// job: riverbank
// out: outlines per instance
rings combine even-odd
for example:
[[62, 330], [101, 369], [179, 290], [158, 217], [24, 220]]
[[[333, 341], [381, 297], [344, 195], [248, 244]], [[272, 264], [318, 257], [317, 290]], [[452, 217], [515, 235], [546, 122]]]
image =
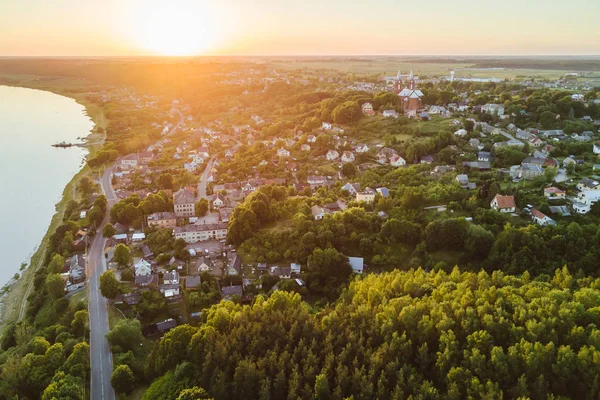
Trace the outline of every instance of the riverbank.
[[[0, 319], [0, 329], [10, 322], [24, 319], [26, 306], [26, 300], [32, 289], [36, 270], [42, 265], [45, 257], [45, 248], [50, 236], [61, 223], [65, 208], [70, 200], [78, 200], [77, 183], [86, 175], [92, 175], [97, 178], [97, 171], [92, 171], [85, 163], [82, 168], [76, 173], [65, 187], [60, 200], [55, 206], [55, 213], [52, 218], [43, 239], [31, 258], [28, 267], [21, 273], [21, 277], [13, 284], [1, 300]], [[83, 160], [92, 157], [102, 148], [105, 138], [105, 131], [107, 122], [103, 107], [97, 105], [86, 100], [86, 93], [74, 93], [69, 91], [69, 86], [60, 81], [52, 81], [55, 85], [48, 85], [48, 82], [42, 82], [31, 77], [26, 77], [21, 80], [15, 79], [12, 75], [10, 83], [1, 82], [7, 86], [14, 86], [47, 91], [63, 96], [72, 98], [78, 103], [85, 107], [86, 114], [94, 123], [94, 127], [84, 139], [88, 153]]]

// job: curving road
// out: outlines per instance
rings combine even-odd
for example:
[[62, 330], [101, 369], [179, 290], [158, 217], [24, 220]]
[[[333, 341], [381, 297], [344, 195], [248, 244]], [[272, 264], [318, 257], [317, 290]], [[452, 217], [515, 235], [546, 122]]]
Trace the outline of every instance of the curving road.
[[[112, 370], [112, 356], [109, 344], [105, 336], [109, 330], [107, 300], [100, 294], [99, 285], [99, 277], [106, 269], [106, 262], [104, 254], [104, 248], [106, 240], [101, 234], [103, 226], [108, 222], [108, 214], [100, 226], [88, 251], [88, 274], [89, 302], [88, 306], [90, 322], [90, 353], [91, 371], [90, 396], [91, 400], [115, 400], [115, 394], [110, 381]], [[107, 210], [118, 200], [111, 184], [112, 168], [108, 168], [104, 173], [100, 181], [102, 189], [107, 198]]]

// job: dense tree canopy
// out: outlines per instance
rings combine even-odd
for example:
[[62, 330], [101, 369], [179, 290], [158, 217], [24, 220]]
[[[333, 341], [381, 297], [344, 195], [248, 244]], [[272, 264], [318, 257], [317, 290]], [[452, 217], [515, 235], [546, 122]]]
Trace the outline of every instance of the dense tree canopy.
[[[181, 325], [163, 338], [152, 362], [161, 372], [177, 370], [188, 363], [186, 378], [208, 390], [216, 399], [259, 398], [320, 398], [343, 399], [347, 397], [370, 399], [415, 397], [432, 399], [480, 397], [501, 398], [564, 396], [571, 398], [588, 398], [597, 396], [600, 367], [596, 360], [600, 355], [600, 332], [595, 325], [600, 307], [600, 280], [574, 279], [566, 269], [558, 269], [550, 281], [530, 280], [528, 273], [519, 278], [498, 272], [462, 273], [458, 271], [429, 273], [419, 270], [366, 276], [353, 282], [334, 306], [315, 313], [295, 294], [276, 292], [268, 299], [258, 298], [251, 307], [225, 302], [211, 308], [205, 315], [205, 323], [199, 329]], [[168, 372], [160, 379], [172, 379], [174, 372]], [[173, 358], [172, 353], [176, 348], [179, 358]]]

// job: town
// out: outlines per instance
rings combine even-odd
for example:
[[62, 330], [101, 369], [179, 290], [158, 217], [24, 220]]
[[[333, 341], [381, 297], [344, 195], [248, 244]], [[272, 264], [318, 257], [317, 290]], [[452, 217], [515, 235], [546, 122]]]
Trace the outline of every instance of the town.
[[[117, 338], [131, 323], [144, 334], [144, 350], [135, 356], [142, 361], [164, 334], [181, 325], [200, 326], [213, 316], [211, 307], [223, 300], [250, 306], [260, 297], [282, 292], [294, 293], [319, 310], [344, 294], [347, 282], [397, 270], [453, 273], [457, 265], [462, 270], [530, 274], [543, 280], [565, 266], [570, 273], [594, 274], [600, 260], [597, 225], [600, 221], [600, 78], [595, 74], [574, 73], [555, 79], [514, 78], [510, 79], [461, 77], [460, 71], [449, 70], [446, 76], [419, 76], [415, 69], [388, 74], [358, 76], [340, 71], [278, 68], [269, 64], [215, 64], [207, 68], [202, 94], [179, 87], [180, 96], [115, 85], [77, 83], [89, 102], [103, 109], [108, 121], [102, 148], [89, 155], [88, 172], [77, 184], [77, 196], [69, 203], [62, 222], [50, 239], [48, 274], [44, 282], [54, 297], [76, 295], [97, 290], [108, 300], [108, 338], [115, 360], [127, 356], [127, 346]], [[26, 313], [33, 316], [44, 307], [42, 294], [35, 294]]]

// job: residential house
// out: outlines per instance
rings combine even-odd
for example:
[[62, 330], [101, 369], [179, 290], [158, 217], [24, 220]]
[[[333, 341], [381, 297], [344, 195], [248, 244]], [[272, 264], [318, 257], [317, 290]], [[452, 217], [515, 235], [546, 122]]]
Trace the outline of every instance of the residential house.
[[341, 191], [342, 190], [346, 191], [352, 195], [355, 195], [358, 190], [359, 192], [360, 188], [360, 183], [346, 183], [345, 185], [341, 187]]
[[154, 155], [151, 151], [146, 151], [144, 152], [140, 152], [138, 157], [139, 161], [142, 165], [147, 165], [153, 159]]
[[468, 175], [464, 174], [458, 174], [455, 179], [461, 187], [466, 188], [467, 188], [469, 184], [469, 180]]
[[516, 206], [514, 196], [508, 195], [503, 195], [497, 194], [492, 200], [490, 204], [491, 208], [502, 213], [514, 213], [516, 210]]
[[423, 164], [430, 164], [434, 161], [432, 156], [430, 155], [425, 155], [420, 158], [420, 163]]
[[328, 182], [328, 178], [325, 176], [308, 176], [307, 179], [307, 183], [312, 186], [323, 185], [327, 184]]
[[138, 154], [129, 154], [121, 159], [120, 166], [123, 169], [133, 169], [137, 168], [140, 162], [139, 163], [139, 158]]
[[219, 208], [225, 206], [225, 197], [219, 193], [213, 195], [211, 200], [213, 209], [214, 208]]
[[487, 103], [489, 104], [484, 105], [481, 107], [481, 111], [484, 112], [491, 114], [495, 114], [499, 116], [505, 115], [504, 114], [504, 106], [500, 104], [493, 104]]
[[286, 149], [285, 148], [281, 148], [277, 150], [277, 156], [280, 157], [286, 158], [290, 157], [290, 152]]
[[233, 276], [237, 276], [241, 274], [242, 272], [242, 266], [241, 257], [236, 253], [229, 253], [227, 261], [226, 274], [227, 275]]
[[491, 154], [490, 152], [480, 151], [478, 154], [478, 161], [489, 162], [491, 161]]
[[593, 153], [598, 155], [599, 153], [600, 155], [600, 142], [597, 142], [593, 144]]
[[179, 283], [179, 275], [177, 271], [174, 270], [170, 271], [164, 272], [163, 276], [163, 280], [164, 284], [171, 285], [178, 285]]
[[546, 198], [553, 199], [564, 199], [566, 196], [566, 192], [556, 187], [549, 187], [544, 189], [544, 195]]
[[395, 167], [399, 167], [407, 165], [406, 164], [406, 162], [404, 158], [396, 154], [394, 155], [392, 155], [389, 160], [391, 165]]
[[365, 153], [369, 151], [369, 149], [368, 145], [364, 144], [358, 144], [355, 149], [356, 152], [359, 153]]
[[322, 220], [324, 217], [326, 213], [326, 210], [322, 207], [317, 205], [313, 205], [311, 208], [311, 212], [314, 219], [317, 220]]
[[368, 187], [364, 189], [364, 191], [356, 193], [356, 201], [359, 202], [371, 203], [374, 201], [376, 192], [372, 189]]
[[305, 151], [306, 152], [311, 150], [311, 149], [310, 145], [306, 144], [302, 144], [300, 148], [302, 152], [303, 151]]
[[597, 181], [589, 178], [582, 178], [577, 184], [577, 189], [581, 191], [588, 190], [592, 190], [596, 189], [600, 186], [600, 182]]
[[193, 162], [189, 163], [184, 163], [184, 169], [189, 172], [193, 173], [197, 171], [198, 165], [196, 162]]
[[399, 116], [398, 112], [394, 110], [384, 110], [383, 113], [383, 117], [387, 117], [398, 118]]
[[361, 109], [362, 109], [362, 113], [366, 115], [373, 115], [375, 114], [372, 104], [369, 102], [365, 102], [367, 103], [362, 104]]
[[293, 274], [300, 275], [301, 271], [301, 264], [297, 263], [291, 263], [290, 265], [291, 273]]
[[523, 163], [520, 167], [518, 171], [518, 177], [523, 179], [532, 180], [539, 176], [543, 175], [544, 171], [540, 165], [532, 163]]
[[241, 297], [243, 294], [243, 289], [242, 285], [236, 285], [232, 286], [228, 286], [224, 287], [221, 289], [223, 297], [226, 300], [231, 300], [237, 297]]
[[271, 275], [279, 277], [281, 279], [290, 279], [291, 277], [291, 267], [273, 266], [270, 269], [270, 273]]
[[176, 216], [181, 217], [191, 217], [195, 216], [195, 194], [185, 188], [183, 188], [174, 193], [174, 209]]
[[148, 226], [156, 226], [160, 228], [173, 228], [176, 226], [177, 216], [172, 212], [158, 212], [149, 215], [147, 219]]
[[364, 269], [364, 259], [361, 257], [348, 257], [348, 261], [354, 273], [362, 274]]
[[385, 187], [379, 187], [381, 188], [376, 188], [376, 192], [382, 197], [386, 198], [389, 197], [389, 189]]
[[331, 161], [335, 160], [339, 158], [339, 154], [338, 151], [331, 149], [327, 152], [326, 157], [326, 159], [330, 161]]
[[136, 262], [134, 266], [135, 276], [146, 276], [151, 274], [152, 273], [151, 264], [142, 258], [138, 261]]
[[199, 285], [201, 284], [201, 277], [197, 275], [187, 275], [189, 276], [185, 276], [185, 281], [184, 279], [185, 287], [188, 290], [197, 290]]
[[163, 334], [167, 332], [176, 327], [177, 327], [177, 323], [174, 319], [170, 318], [166, 320], [161, 322], [156, 323], [156, 328], [159, 333]]
[[174, 228], [173, 232], [175, 239], [183, 239], [188, 243], [195, 243], [200, 241], [217, 240], [222, 240], [226, 238], [227, 234], [227, 223], [219, 223], [215, 224], [189, 225]]
[[322, 129], [329, 130], [333, 129], [332, 128], [332, 124], [328, 122], [322, 122]]
[[554, 220], [538, 210], [534, 208], [531, 213], [532, 217], [532, 220], [536, 223], [541, 226], [555, 225], [556, 223]]
[[355, 157], [353, 153], [348, 151], [344, 151], [341, 158], [342, 162], [346, 162], [346, 163], [355, 161]]
[[315, 143], [316, 141], [316, 136], [311, 134], [307, 138], [307, 142], [310, 143]]

